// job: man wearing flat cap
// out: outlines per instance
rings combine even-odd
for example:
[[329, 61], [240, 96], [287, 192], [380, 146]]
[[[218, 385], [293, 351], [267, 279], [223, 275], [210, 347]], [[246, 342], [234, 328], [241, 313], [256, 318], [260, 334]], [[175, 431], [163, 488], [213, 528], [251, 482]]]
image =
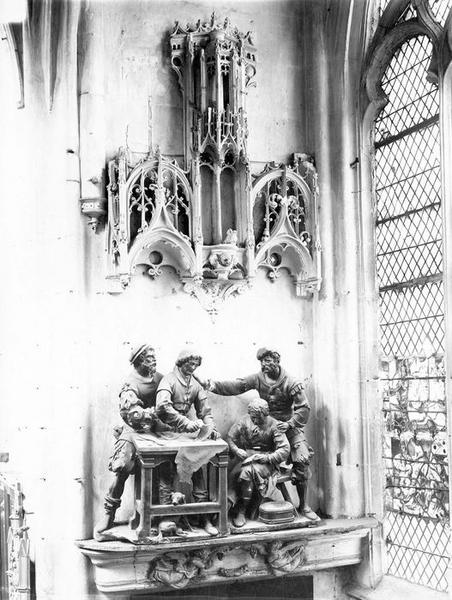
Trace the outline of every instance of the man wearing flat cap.
[[231, 381], [208, 381], [205, 387], [210, 391], [220, 395], [227, 396], [242, 394], [250, 390], [256, 390], [261, 398], [268, 402], [270, 416], [280, 422], [277, 427], [281, 433], [285, 433], [290, 445], [290, 453], [292, 464], [292, 481], [295, 485], [300, 499], [300, 511], [304, 516], [313, 521], [318, 521], [320, 517], [306, 504], [307, 488], [309, 473], [309, 464], [314, 450], [308, 445], [304, 432], [304, 427], [308, 420], [310, 407], [301, 382], [288, 374], [280, 365], [280, 354], [276, 349], [263, 347], [258, 350], [257, 357], [261, 364], [261, 372]]
[[154, 348], [148, 344], [139, 344], [132, 348], [129, 360], [133, 368], [127, 377], [121, 389], [119, 396], [119, 404], [120, 414], [126, 425], [116, 428], [116, 440], [113, 453], [109, 462], [109, 468], [113, 473], [114, 479], [105, 498], [104, 507], [105, 513], [100, 522], [96, 524], [94, 536], [99, 542], [109, 537], [102, 533], [113, 526], [115, 514], [121, 503], [121, 499], [126, 481], [135, 466], [136, 454], [135, 448], [129, 437], [132, 431], [148, 432], [155, 429], [159, 430], [168, 429], [156, 416], [155, 409], [157, 389], [163, 375], [156, 371], [156, 358]]
[[[202, 358], [195, 349], [186, 349], [181, 351], [176, 361], [174, 371], [165, 376], [160, 382], [157, 393], [156, 408], [158, 417], [175, 432], [192, 434], [200, 431], [204, 428], [202, 439], [215, 439], [219, 438], [208, 401], [206, 392], [199, 382], [193, 376], [194, 371], [201, 364]], [[161, 499], [161, 503], [170, 503], [170, 496], [174, 486], [174, 465], [168, 465], [166, 470], [161, 469], [159, 484]], [[192, 479], [193, 487], [192, 494], [195, 502], [204, 502], [208, 500], [208, 494], [202, 470], [202, 467], [193, 472]], [[209, 535], [217, 535], [218, 531], [211, 522], [209, 516], [204, 516], [201, 524]], [[193, 418], [193, 408], [197, 419]]]

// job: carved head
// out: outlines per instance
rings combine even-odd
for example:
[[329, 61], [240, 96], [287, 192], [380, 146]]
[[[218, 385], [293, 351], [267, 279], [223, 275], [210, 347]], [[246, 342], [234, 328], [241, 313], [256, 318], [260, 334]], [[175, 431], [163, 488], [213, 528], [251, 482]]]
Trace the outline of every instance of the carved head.
[[200, 366], [202, 362], [202, 358], [200, 354], [195, 350], [191, 349], [191, 350], [186, 349], [181, 351], [176, 361], [176, 365], [185, 376], [192, 375], [196, 368]]
[[172, 492], [171, 495], [171, 503], [174, 505], [180, 505], [185, 504], [185, 496], [183, 493], [179, 492]]
[[266, 348], [265, 347], [259, 349], [257, 353], [257, 358], [261, 363], [261, 368], [262, 372], [270, 376], [270, 377], [277, 378], [280, 372], [280, 356], [279, 352], [274, 349]]
[[141, 376], [152, 378], [156, 371], [156, 357], [154, 348], [148, 344], [143, 344], [133, 347], [131, 353], [130, 358], [130, 362]]
[[232, 265], [234, 261], [234, 256], [229, 253], [223, 252], [216, 256], [218, 256], [218, 263], [223, 267], [228, 267]]
[[260, 398], [251, 401], [248, 407], [248, 413], [252, 422], [257, 426], [261, 426], [265, 423], [266, 418], [269, 414], [269, 410], [268, 403], [264, 400]]

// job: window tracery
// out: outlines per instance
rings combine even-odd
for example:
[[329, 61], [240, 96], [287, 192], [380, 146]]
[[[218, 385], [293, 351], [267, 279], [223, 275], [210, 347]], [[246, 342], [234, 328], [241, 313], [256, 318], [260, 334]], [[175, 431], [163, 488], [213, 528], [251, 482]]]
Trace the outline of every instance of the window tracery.
[[438, 53], [441, 30], [437, 21], [443, 22], [448, 11], [447, 3], [423, 2], [387, 2], [382, 4], [383, 14], [385, 33], [378, 32], [366, 78], [368, 95], [375, 112], [373, 133], [376, 246], [376, 265], [380, 304], [379, 325], [381, 356], [380, 390], [385, 428], [383, 455], [386, 479], [385, 492], [385, 532], [389, 573], [441, 590], [447, 589], [446, 572], [449, 559], [447, 550], [449, 539], [449, 498], [444, 343], [443, 236], [442, 229], [438, 69], [441, 65]]

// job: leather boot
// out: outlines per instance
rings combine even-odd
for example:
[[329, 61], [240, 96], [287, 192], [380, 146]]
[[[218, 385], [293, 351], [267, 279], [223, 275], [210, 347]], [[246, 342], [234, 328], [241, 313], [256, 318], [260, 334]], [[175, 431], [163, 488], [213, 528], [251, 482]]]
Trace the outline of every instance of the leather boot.
[[235, 512], [233, 518], [232, 517], [232, 522], [234, 526], [239, 528], [244, 526], [246, 522], [245, 511], [246, 507], [245, 503], [243, 499], [240, 499], [237, 504], [235, 508]]
[[250, 504], [252, 496], [252, 488], [250, 483], [246, 481], [242, 481], [240, 487], [240, 497], [237, 503], [238, 510], [237, 514], [233, 518], [233, 524], [237, 527], [243, 527], [246, 522], [246, 512]]
[[111, 539], [110, 535], [103, 533], [105, 532], [113, 527], [114, 523], [114, 520], [117, 508], [120, 507], [121, 499], [113, 498], [106, 495], [104, 505], [105, 513], [99, 521], [95, 526], [94, 531], [94, 539], [97, 541], [103, 541]]
[[299, 511], [301, 515], [307, 518], [312, 521], [320, 521], [320, 518], [306, 503], [307, 482], [296, 482], [296, 487], [300, 502], [299, 507]]

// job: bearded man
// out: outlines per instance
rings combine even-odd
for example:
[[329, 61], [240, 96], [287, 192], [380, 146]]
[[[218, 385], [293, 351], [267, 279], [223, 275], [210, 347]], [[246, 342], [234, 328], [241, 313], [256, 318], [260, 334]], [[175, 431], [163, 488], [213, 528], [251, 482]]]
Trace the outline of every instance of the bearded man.
[[157, 418], [155, 411], [157, 388], [164, 375], [156, 371], [156, 358], [154, 348], [148, 344], [141, 344], [132, 348], [129, 360], [133, 368], [122, 387], [119, 396], [119, 405], [120, 413], [126, 425], [116, 428], [115, 435], [117, 439], [115, 443], [114, 450], [109, 462], [109, 469], [114, 475], [113, 481], [105, 497], [104, 506], [105, 514], [95, 527], [94, 536], [96, 540], [101, 541], [110, 538], [102, 533], [113, 526], [115, 514], [120, 505], [125, 484], [130, 474], [134, 471], [136, 459], [136, 450], [130, 439], [130, 432], [135, 431], [148, 432], [152, 430], [161, 431], [168, 428]]
[[257, 353], [257, 358], [261, 364], [261, 372], [231, 381], [208, 381], [205, 385], [206, 389], [217, 394], [225, 396], [238, 395], [251, 390], [256, 390], [261, 398], [268, 402], [270, 416], [279, 421], [277, 428], [281, 433], [285, 433], [290, 445], [290, 455], [292, 463], [292, 482], [296, 487], [300, 502], [299, 512], [312, 521], [320, 521], [319, 517], [308, 505], [306, 501], [308, 480], [310, 475], [309, 466], [313, 451], [305, 439], [304, 427], [308, 420], [310, 407], [301, 382], [287, 373], [280, 365], [280, 353], [273, 348], [260, 348]]

